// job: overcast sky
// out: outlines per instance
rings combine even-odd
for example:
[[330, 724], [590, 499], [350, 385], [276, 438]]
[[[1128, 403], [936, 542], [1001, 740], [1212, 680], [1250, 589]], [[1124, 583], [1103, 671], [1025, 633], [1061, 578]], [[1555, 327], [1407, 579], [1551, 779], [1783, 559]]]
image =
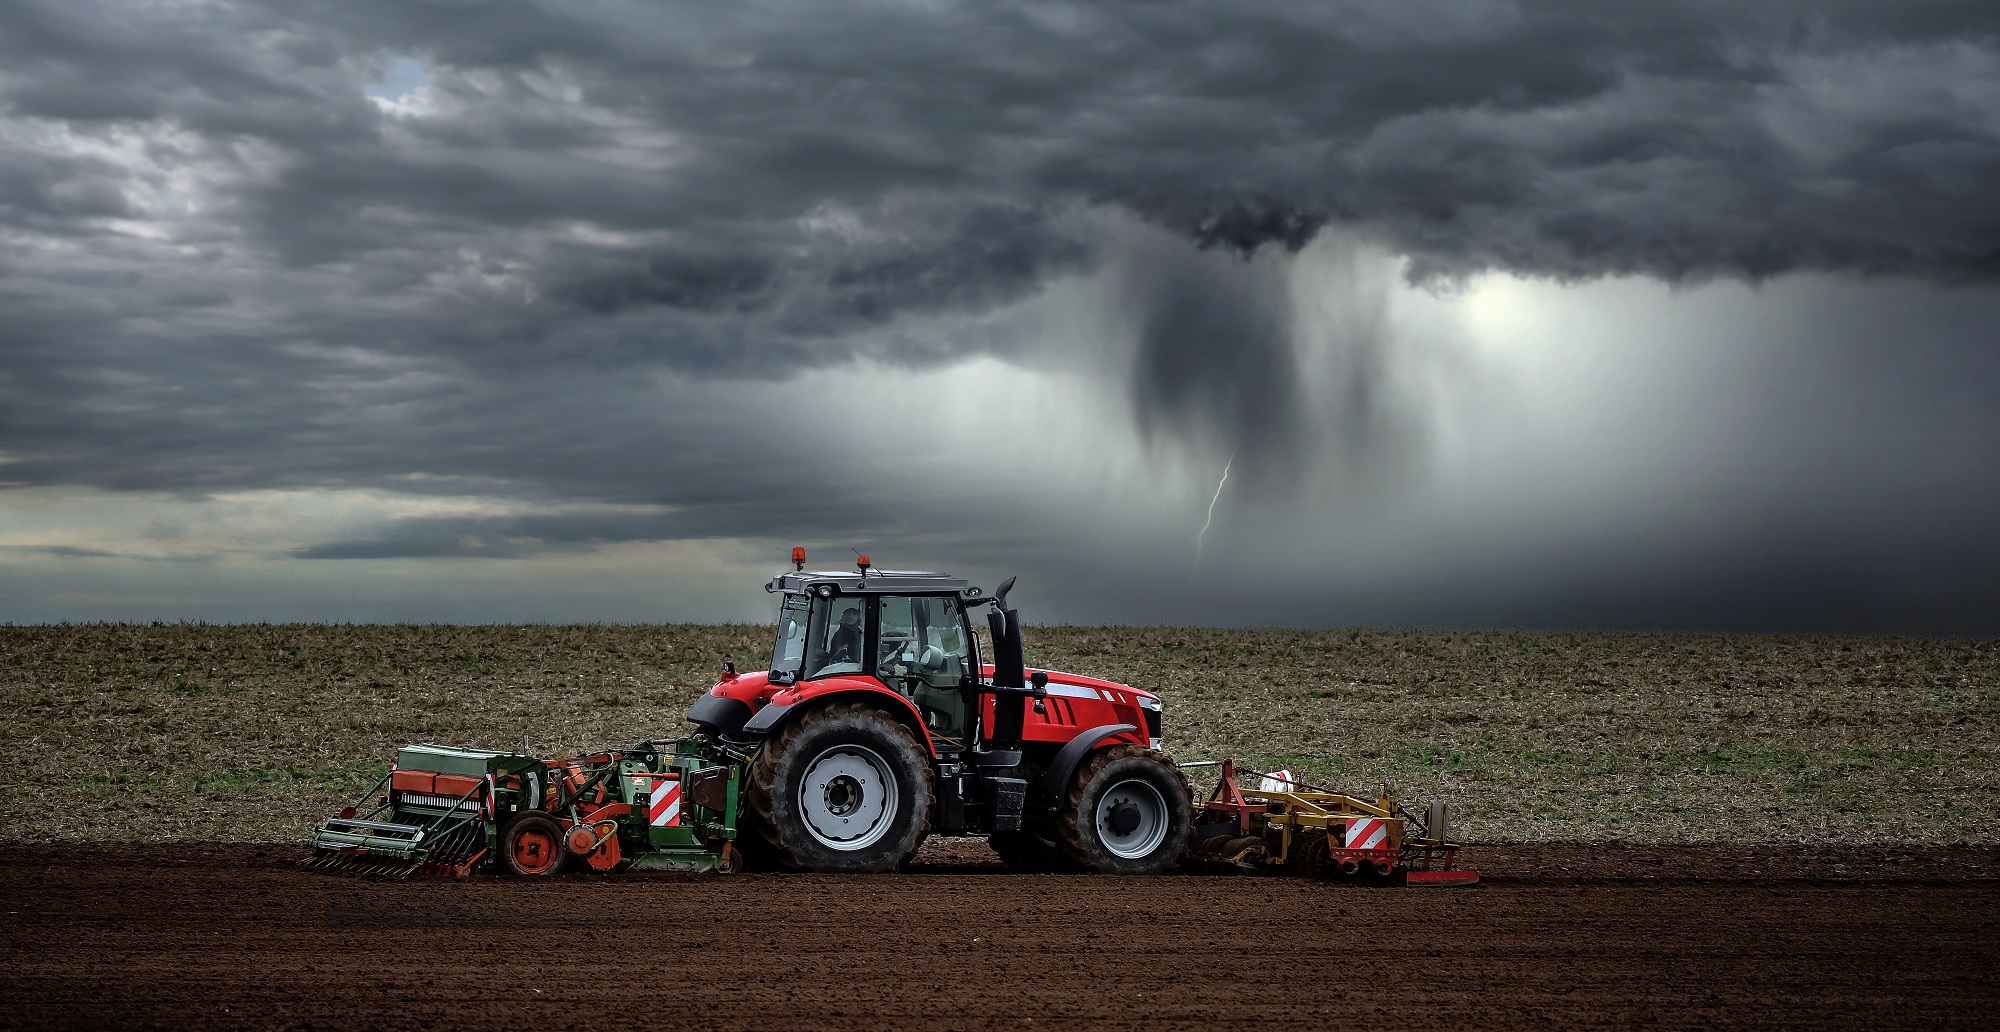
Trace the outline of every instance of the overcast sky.
[[508, 621], [768, 620], [761, 584], [795, 543], [833, 567], [866, 550], [880, 566], [948, 569], [990, 588], [1012, 574], [1031, 622], [1663, 628], [2000, 634], [2000, 5], [1985, 3], [1404, 3], [771, 4], [357, 0], [327, 3], [13, 1], [0, 5], [0, 622], [109, 619]]

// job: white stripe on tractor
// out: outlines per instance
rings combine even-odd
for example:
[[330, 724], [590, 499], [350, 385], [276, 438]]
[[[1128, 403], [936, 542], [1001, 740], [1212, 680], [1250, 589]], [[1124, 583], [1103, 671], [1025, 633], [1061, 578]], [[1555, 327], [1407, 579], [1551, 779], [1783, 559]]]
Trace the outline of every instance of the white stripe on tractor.
[[650, 800], [649, 819], [652, 826], [679, 826], [680, 802], [680, 786], [678, 780], [662, 778], [654, 782]]
[[1383, 821], [1375, 818], [1364, 817], [1349, 820], [1345, 840], [1345, 847], [1351, 849], [1372, 849], [1381, 847], [1386, 838], [1387, 828]]
[[1102, 698], [1096, 690], [1085, 687], [1058, 683], [1052, 681], [1047, 686], [1047, 693], [1052, 696], [1071, 698], [1094, 699]]

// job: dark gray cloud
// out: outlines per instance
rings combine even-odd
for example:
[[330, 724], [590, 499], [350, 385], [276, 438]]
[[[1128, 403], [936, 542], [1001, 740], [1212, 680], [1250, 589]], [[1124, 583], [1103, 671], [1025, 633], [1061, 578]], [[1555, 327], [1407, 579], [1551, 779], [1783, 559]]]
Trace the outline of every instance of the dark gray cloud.
[[[269, 486], [479, 492], [553, 505], [555, 515], [409, 518], [375, 536], [308, 547], [307, 556], [517, 555], [659, 537], [815, 534], [842, 539], [923, 534], [930, 518], [1000, 541], [1011, 533], [989, 493], [955, 488], [898, 508], [834, 460], [799, 460], [754, 405], [816, 404], [783, 394], [788, 377], [865, 362], [931, 369], [983, 355], [1048, 363], [1047, 345], [991, 321], [1056, 285], [1098, 277], [1122, 323], [1093, 362], [1148, 436], [1206, 460], [1241, 455], [1241, 487], [1275, 498], [1334, 454], [1352, 471], [1402, 464], [1413, 455], [1388, 382], [1394, 342], [1357, 295], [1330, 357], [1305, 346], [1285, 280], [1316, 240], [1365, 241], [1407, 258], [1407, 275], [1439, 285], [1485, 269], [1579, 280], [1634, 274], [1686, 285], [1807, 273], [1896, 277], [1990, 295], [2000, 255], [2000, 13], [1990, 4], [1493, 4], [563, 5], [532, 2], [134, 5], [25, 0], [0, 7], [0, 445], [7, 482], [190, 494]], [[654, 391], [655, 377], [733, 384], [730, 404]], [[568, 502], [672, 508], [661, 519], [561, 510]]]

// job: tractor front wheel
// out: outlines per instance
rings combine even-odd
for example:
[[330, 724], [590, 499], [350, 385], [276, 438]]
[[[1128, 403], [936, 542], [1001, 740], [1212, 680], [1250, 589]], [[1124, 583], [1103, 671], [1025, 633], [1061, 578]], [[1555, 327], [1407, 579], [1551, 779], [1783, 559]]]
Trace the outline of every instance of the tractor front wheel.
[[511, 875], [526, 877], [540, 877], [555, 874], [562, 865], [564, 857], [564, 833], [559, 823], [545, 814], [530, 812], [513, 817], [502, 829], [499, 842], [499, 861], [502, 870]]
[[765, 743], [750, 768], [745, 806], [746, 842], [760, 860], [782, 869], [846, 873], [872, 873], [893, 870], [913, 855], [928, 833], [934, 805], [929, 761], [909, 730], [878, 708], [855, 702], [838, 702], [793, 718]]
[[1153, 874], [1173, 868], [1185, 853], [1192, 826], [1191, 792], [1181, 772], [1161, 752], [1123, 744], [1098, 751], [1084, 763], [1071, 784], [1059, 822], [1064, 853], [1087, 870], [1115, 874]]

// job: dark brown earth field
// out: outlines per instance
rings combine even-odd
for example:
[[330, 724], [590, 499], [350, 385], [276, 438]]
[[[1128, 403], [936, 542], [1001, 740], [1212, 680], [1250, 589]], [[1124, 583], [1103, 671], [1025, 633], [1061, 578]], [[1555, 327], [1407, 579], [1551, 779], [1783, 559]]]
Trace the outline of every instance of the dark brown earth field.
[[2000, 1017], [2000, 847], [1489, 846], [1466, 852], [1485, 880], [1471, 889], [1363, 888], [1276, 878], [1050, 876], [1006, 874], [979, 842], [931, 845], [910, 873], [892, 876], [567, 876], [533, 884], [483, 877], [460, 883], [355, 881], [297, 871], [292, 847], [182, 844], [14, 846], [0, 862], [6, 885], [0, 1027], [68, 1028], [909, 1029], [1377, 1027], [1992, 1028]]

